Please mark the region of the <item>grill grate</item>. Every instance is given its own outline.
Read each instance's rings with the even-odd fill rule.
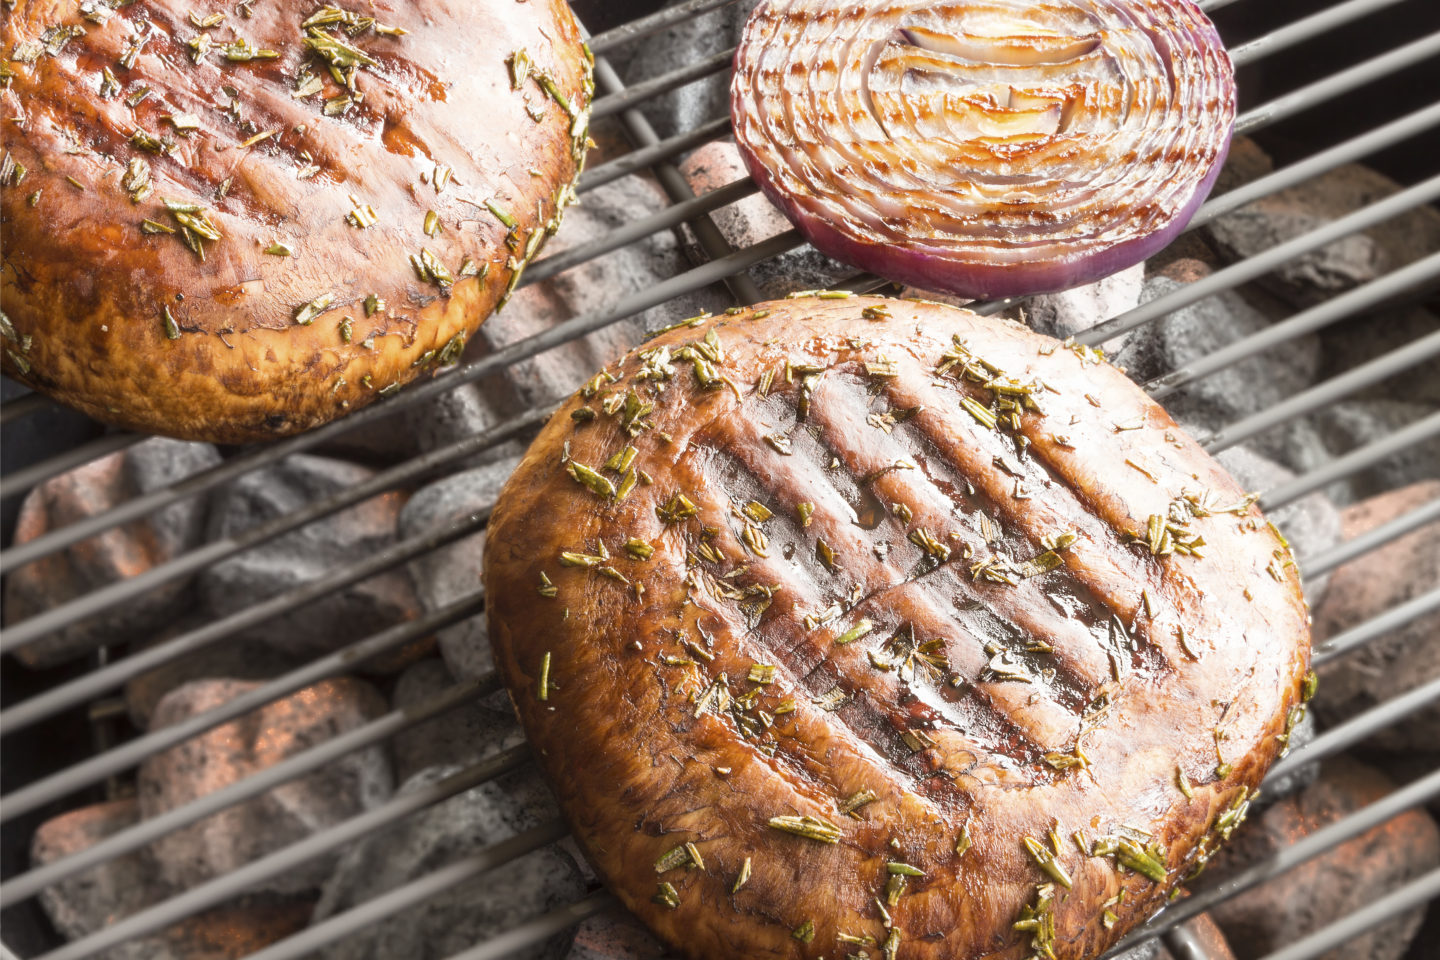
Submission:
[[[536,283],[660,231],[687,224],[707,259],[597,312],[580,314],[430,382],[306,434],[238,453],[222,464],[0,553],[0,572],[10,572],[75,544],[329,441],[673,299],[720,282],[743,304],[760,298],[745,270],[803,244],[793,230],[741,250],[732,250],[708,214],[757,191],[747,178],[696,198],[672,161],[729,131],[729,117],[720,117],[662,140],[637,107],[684,84],[726,70],[731,50],[627,88],[604,57],[634,41],[734,1],[691,0],[593,37],[599,92],[595,117],[614,115],[634,150],[588,171],[578,186],[582,193],[642,171],[654,174],[672,205],[619,226],[606,237],[535,262],[522,282]],[[363,483],[13,625],[0,636],[0,654],[14,651],[65,627],[364,500],[441,474],[467,458],[533,432],[549,414],[548,402],[508,422],[377,473]],[[484,529],[488,507],[427,534],[405,540],[296,588],[0,708],[0,726],[8,736],[93,702],[141,674]],[[7,823],[135,767],[141,760],[330,676],[483,611],[479,590],[422,618],[385,629],[261,685],[241,698],[107,750],[4,794],[0,822]],[[523,744],[488,758],[48,953],[43,960],[86,958],[230,900],[262,881],[528,763]],[[0,905],[14,906],[64,878],[149,844],[153,840],[499,689],[494,675],[454,685],[417,708],[392,712],[207,796],[135,825],[88,849],[0,882]],[[1440,165],[1427,180],[1095,326],[1076,339],[1094,345],[1262,276],[1291,259],[1440,198]],[[1414,299],[1440,281],[1440,252],[1296,314],[1143,386],[1157,399],[1260,353],[1398,298]],[[256,960],[290,960],[312,952],[566,835],[555,820],[463,858],[255,953]],[[1433,771],[1220,884],[1175,904],[1121,946],[1161,935],[1204,910],[1440,795],[1440,771]],[[1330,146],[1205,203],[1190,229],[1251,202],[1414,138],[1440,125],[1438,102]],[[1217,452],[1440,356],[1440,332],[1413,341],[1202,438],[1205,447]],[[1240,114],[1236,132],[1252,133],[1440,55],[1439,32],[1409,42]],[[1272,510],[1440,435],[1440,413],[1381,437],[1263,494],[1262,506]],[[1345,749],[1440,698],[1437,679],[1333,727],[1276,765],[1271,781]],[[1434,871],[1266,958],[1292,960],[1313,957],[1403,911],[1440,896],[1440,871]],[[1249,64],[1397,5],[1400,0],[1347,0],[1231,49],[1237,64]],[[456,956],[453,960],[493,960],[559,932],[615,902],[599,892],[529,921]],[[1322,574],[1440,518],[1439,500],[1299,562],[1309,578]],[[111,433],[0,478],[0,497],[15,497],[49,478],[145,439],[129,433]],[[1315,651],[1316,663],[1343,656],[1440,607],[1439,587],[1329,639]],[[44,397],[25,396],[0,409],[0,425],[18,422],[52,406]],[[883,282],[862,274],[843,285],[854,290],[876,289]],[[992,314],[1012,304],[994,301],[974,308]],[[1210,0],[1200,5],[1213,12],[1238,0]]]

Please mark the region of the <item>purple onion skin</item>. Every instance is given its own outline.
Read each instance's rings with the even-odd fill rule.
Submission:
[[[739,137],[736,142],[747,169],[763,193],[816,249],[832,258],[900,284],[980,300],[995,300],[1061,291],[1100,280],[1150,258],[1179,236],[1209,195],[1227,158],[1234,131],[1230,124],[1208,169],[1183,207],[1163,227],[1092,252],[1034,262],[1008,263],[964,263],[902,244],[869,243],[855,239],[803,207],[775,184],[770,173]],[[1224,48],[1217,33],[1207,19],[1204,39]],[[732,87],[732,113],[740,110],[741,93]],[[1223,79],[1228,93],[1235,96],[1233,73]],[[734,66],[738,69],[741,52],[738,48]]]

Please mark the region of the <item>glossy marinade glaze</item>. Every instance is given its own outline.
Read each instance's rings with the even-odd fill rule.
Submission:
[[[467,336],[506,298],[571,201],[587,145],[592,63],[564,0],[375,3],[350,7],[272,0],[211,8],[168,0],[52,2],[21,1],[0,10],[4,152],[0,196],[3,230],[4,372],[110,423],[183,437],[234,442],[298,432],[364,404],[459,356]]]
[[[1309,658],[1308,621],[1289,548],[1237,484],[1136,387],[1093,352],[945,305],[833,294],[775,302],[684,325],[644,344],[589,382],[547,425],[506,487],[489,525],[484,577],[496,661],[579,842],[623,902],[689,957],[1093,957],[1152,912],[1233,828],[1303,709]]]

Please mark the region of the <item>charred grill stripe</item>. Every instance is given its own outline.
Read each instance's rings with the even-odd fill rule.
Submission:
[[[745,555],[744,561],[752,571],[746,582],[784,583],[784,590],[756,630],[749,630],[726,614],[734,645],[756,661],[778,663],[803,697],[812,700],[838,684],[849,700],[833,714],[834,724],[876,758],[876,774],[898,790],[914,792],[923,781],[928,799],[956,803],[953,784],[927,776],[936,769],[933,761],[905,746],[902,734],[910,729],[898,710],[903,691],[865,661],[865,644],[834,646],[835,627],[806,630],[799,620],[805,613],[823,608],[839,596],[824,582],[831,577],[808,559],[800,567],[817,572],[814,578],[793,578],[794,567],[780,564],[776,549],[768,559]],[[731,418],[723,431],[713,423],[693,437],[691,442],[707,444],[706,454],[683,457],[677,467],[687,472],[686,485],[694,490],[703,515],[728,512],[730,502],[757,496],[763,502],[781,503],[796,490],[815,490],[816,462],[802,455],[781,456],[760,442],[754,431],[766,429],[741,418]],[[982,757],[1006,753],[966,737],[966,747]],[[810,531],[838,527],[817,512]],[[714,484],[715,472],[731,478],[728,484]],[[813,717],[815,723],[831,725],[825,718]],[[697,470],[700,463],[719,470]],[[738,553],[741,545],[727,544]],[[814,711],[808,702],[801,710]]]
[[[1043,598],[1057,583],[1069,584],[1069,576],[1063,568],[1017,586],[973,582],[957,584],[968,600],[981,603],[1025,633],[1023,647],[1043,642],[1056,648],[1056,666],[1067,674],[1067,683],[1087,702],[1108,678],[1108,662],[1096,647],[1088,631],[1059,616]],[[957,500],[920,469],[889,472],[880,476],[873,485],[884,493],[883,500],[907,503],[915,512],[914,527],[931,523],[931,532],[941,536],[954,552],[951,563],[965,563],[958,555],[966,543],[982,558],[990,549],[977,534],[962,542],[943,537],[957,507],[978,503],[993,515],[1000,512],[992,490],[1001,484],[985,479],[998,477],[1000,471],[987,463],[973,476],[943,458],[932,458],[933,466],[954,471],[960,482],[976,489],[975,496]],[[845,436],[857,429],[871,430],[864,447],[872,462],[850,464],[853,472],[874,469],[875,465],[900,459],[916,460],[914,446],[903,441],[910,437],[935,450],[939,415],[932,418],[931,411],[949,408],[944,397],[931,398],[925,411],[894,427],[889,436],[865,425],[863,413],[854,413],[855,391],[840,386],[855,382],[844,376],[828,378],[830,384],[815,398],[816,419],[824,418],[834,436]],[[997,545],[996,552],[1017,554],[1011,559],[1027,559],[1042,550],[1034,536]],[[902,548],[915,552],[913,545],[904,540],[904,525],[899,525]],[[897,404],[888,390],[881,395]],[[1096,618],[1104,621],[1109,611]]]

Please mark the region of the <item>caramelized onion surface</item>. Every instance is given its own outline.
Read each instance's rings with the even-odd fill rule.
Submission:
[[[894,280],[971,297],[1011,296],[1061,289],[1109,275],[1154,253],[1183,228],[1208,193],[1228,150],[1235,110],[1232,65],[1211,23],[1191,0],[989,0],[982,2],[767,0],[756,7],[737,52],[731,95],[736,138],[753,177],[815,246],[827,254]]]

